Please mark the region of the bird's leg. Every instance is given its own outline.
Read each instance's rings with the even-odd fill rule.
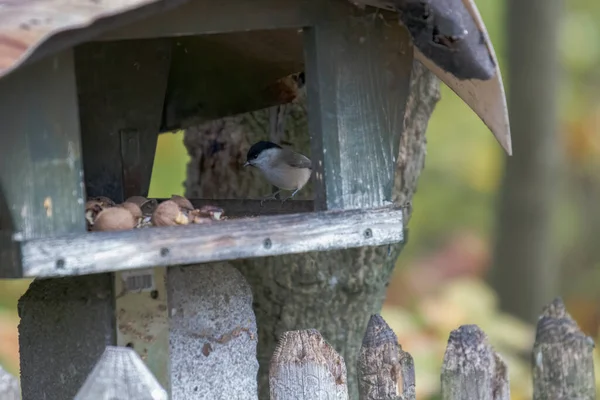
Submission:
[[[277,195],[282,191],[280,190],[279,190],[274,193],[268,196],[263,198],[260,203],[262,208],[263,203],[268,200],[275,200]]]
[[[282,204],[286,201],[293,198],[296,193],[301,189],[299,188],[295,190],[289,197],[284,199],[283,201],[282,199]]]

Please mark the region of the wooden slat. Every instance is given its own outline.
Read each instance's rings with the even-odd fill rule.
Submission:
[[[157,14],[138,22],[110,31],[99,37],[99,40],[132,39],[164,37],[248,31],[252,30],[298,28],[311,25],[311,14],[310,10],[319,0],[221,0],[217,1],[207,0],[194,0],[173,10]]]
[[[83,196],[81,185],[81,157],[79,133],[80,128],[77,116],[77,101],[72,51],[66,51],[21,69],[0,81],[0,118],[2,125],[0,148],[0,194],[2,198],[0,210],[0,229],[27,239],[85,231]],[[2,264],[1,269],[9,267]]]
[[[403,125],[404,111],[409,92],[409,84],[412,67],[413,53],[408,32],[398,24],[396,16],[385,11],[376,16],[347,2],[331,0],[322,2],[318,12],[319,20],[314,27],[306,29],[305,43],[306,61],[306,75],[311,141],[311,158],[313,162],[317,209],[342,209],[379,207],[391,201],[396,162]]]
[[[167,38],[134,42],[90,43],[77,47],[75,53],[77,79],[80,103],[83,155],[87,196],[106,196],[116,201],[121,201],[128,195],[143,195],[148,190],[165,96],[170,63],[171,43]],[[124,178],[129,180],[126,188],[123,182]]]
[[[283,215],[213,222],[209,224],[179,227],[150,228],[117,232],[98,232],[25,242],[22,245],[24,276],[57,276],[87,274],[159,266],[165,266],[287,254],[396,243],[403,241],[402,210],[393,208],[381,208],[370,210],[334,211],[304,214]]]

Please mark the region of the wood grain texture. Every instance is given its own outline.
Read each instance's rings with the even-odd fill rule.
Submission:
[[[237,269],[224,263],[215,263],[207,265],[195,265],[184,267],[174,267],[167,269],[166,283],[168,290],[170,360],[168,361],[171,377],[171,400],[207,399],[222,400],[258,400],[257,380],[258,362],[256,358],[257,336],[256,320],[252,307],[252,292],[247,282]]]
[[[81,127],[83,133],[84,163],[87,196],[106,196],[119,203],[128,195],[145,195],[148,190],[165,96],[170,64],[171,44],[166,38],[157,40],[89,43],[76,48],[75,55],[79,96]],[[124,172],[129,180],[127,188],[123,184]]]
[[[359,400],[415,400],[415,377],[414,364],[411,355],[403,351],[394,332],[380,315],[372,315],[368,323],[358,359]]]
[[[102,399],[125,400],[140,400],[144,399],[161,400],[168,400],[168,395],[148,369],[138,354],[132,349],[125,347],[107,346],[100,358],[73,400],[97,400]]]
[[[397,23],[397,16],[387,12],[381,12],[381,18],[370,15],[348,3],[331,0],[322,2],[318,11],[319,19],[314,26],[306,29],[305,43],[308,104],[311,139],[311,158],[314,166],[315,201],[318,209],[376,207],[391,202],[396,159],[398,155],[399,142],[403,132],[403,116],[408,97],[413,52],[408,32]]]
[[[2,211],[11,213],[0,218],[12,225],[17,239],[29,239],[85,231],[85,225],[81,179],[80,126],[77,117],[77,100],[72,52],[68,51],[24,68],[0,82],[0,119],[3,123],[2,142],[0,149],[0,179],[1,195],[6,206]]]
[[[510,395],[507,366],[490,345],[484,332],[475,325],[464,325],[450,333],[442,367],[441,382],[442,400],[510,400]]]
[[[21,0],[19,1],[4,1],[0,10],[0,35],[3,39],[0,43],[0,76],[5,75],[19,66],[44,47],[44,41],[50,37],[65,36],[64,31],[68,32],[73,45],[86,40],[83,30],[77,28],[86,27],[88,32],[98,27],[93,26],[95,21],[153,3],[173,3],[177,5],[177,1],[137,0],[105,0],[100,2],[92,1],[74,3],[68,0]],[[65,50],[68,46],[55,46],[52,52],[48,52],[44,55],[52,55],[58,51]],[[160,11],[160,7],[155,7],[154,12]],[[172,4],[162,4],[163,8]]]
[[[20,277],[19,249],[12,241],[85,231],[85,221],[83,217],[83,192],[81,184],[81,158],[75,77],[72,52],[67,51],[25,67],[0,81],[0,119],[3,123],[2,142],[0,146],[0,257],[0,277]]]
[[[596,390],[593,357],[594,343],[592,338],[586,336],[567,312],[562,299],[558,298],[545,307],[537,325],[536,338],[532,354],[532,362],[534,391],[533,396],[534,400],[552,400],[556,399],[591,400],[596,399]]]
[[[22,244],[24,276],[61,276],[87,274],[148,267],[176,265],[286,254],[398,243],[403,240],[402,209],[381,208],[365,211],[335,211],[305,214],[282,215],[214,222],[192,226],[151,228],[114,232],[95,232],[26,242]]]
[[[195,0],[169,11],[155,15],[138,22],[107,32],[101,36],[99,40],[109,40],[185,36],[270,29],[300,28],[311,25],[316,15],[310,12],[318,1],[312,0],[255,0],[251,2],[243,0],[220,0],[216,2],[208,0]]]
[[[270,400],[313,400],[348,399],[346,368],[343,358],[326,342],[318,331],[311,329],[307,330],[286,332],[282,334],[271,360],[269,371]]]

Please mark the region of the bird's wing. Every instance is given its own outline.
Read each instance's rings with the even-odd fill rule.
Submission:
[[[312,169],[311,160],[305,156],[290,149],[283,149],[286,153],[285,157],[288,161],[289,165],[296,168],[307,168]]]

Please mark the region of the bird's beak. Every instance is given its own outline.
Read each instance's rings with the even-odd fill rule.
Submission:
[[[251,165],[248,161],[244,163],[243,166],[246,167],[250,166]]]

